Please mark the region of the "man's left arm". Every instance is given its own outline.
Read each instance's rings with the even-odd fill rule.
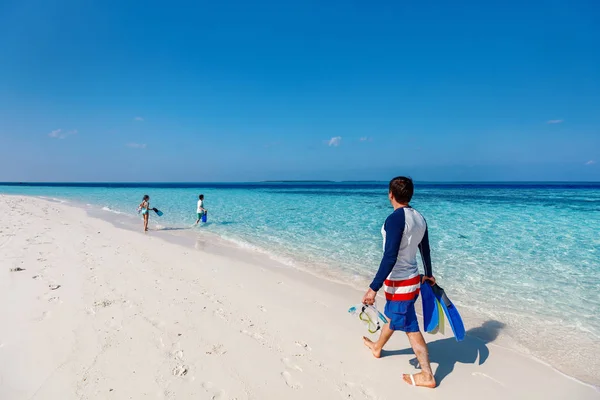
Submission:
[[[423,281],[428,280],[433,284],[435,284],[435,278],[433,278],[432,265],[431,261],[430,248],[428,234],[428,230],[427,225],[425,231],[423,238],[418,246],[420,251],[424,267],[424,274]]]

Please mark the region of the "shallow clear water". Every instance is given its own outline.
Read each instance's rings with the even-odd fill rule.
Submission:
[[[429,225],[434,273],[468,321],[474,324],[492,320],[506,323],[503,334],[512,338],[519,348],[589,382],[598,380],[600,365],[593,355],[599,351],[600,328],[600,184],[576,185],[418,185],[412,205],[424,215]],[[373,183],[355,184],[292,184],[162,185],[126,187],[0,186],[0,193],[25,194],[75,200],[133,216],[143,194],[151,195],[151,204],[166,213],[160,219],[152,214],[152,221],[166,227],[186,227],[194,223],[198,193],[206,194],[205,206],[209,211],[209,224],[195,229],[212,232],[241,246],[264,252],[283,262],[359,286],[366,285],[378,267],[381,255],[380,227],[390,211],[385,184]]]

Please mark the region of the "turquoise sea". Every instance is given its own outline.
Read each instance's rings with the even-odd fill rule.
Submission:
[[[577,184],[567,183],[540,184],[536,183],[478,184],[417,184],[412,205],[424,215],[429,225],[434,274],[459,308],[468,325],[477,326],[486,321],[497,321],[504,325],[497,343],[531,355],[582,381],[599,384],[600,378],[600,317],[600,183]],[[106,213],[126,219],[138,218],[136,208],[144,194],[151,195],[151,204],[164,212],[162,219],[152,215],[151,224],[159,224],[159,228],[187,228],[194,222],[198,194],[204,193],[209,222],[205,226],[189,229],[190,235],[214,234],[239,246],[265,254],[283,263],[365,289],[378,266],[382,251],[380,227],[391,210],[387,197],[387,183],[299,183],[290,183],[221,184],[0,184],[0,193],[41,196],[83,205],[92,205]],[[348,299],[350,305],[357,299]]]

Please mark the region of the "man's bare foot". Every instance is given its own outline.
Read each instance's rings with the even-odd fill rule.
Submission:
[[[419,387],[434,388],[436,387],[436,383],[434,377],[430,375],[426,375],[423,372],[412,375],[414,381],[414,385]],[[407,384],[413,385],[410,374],[403,374],[403,379]]]
[[[367,346],[372,352],[372,353],[375,358],[380,358],[381,356],[381,349],[377,349],[376,347],[376,343],[375,343],[368,338],[363,336],[363,340],[366,347]]]

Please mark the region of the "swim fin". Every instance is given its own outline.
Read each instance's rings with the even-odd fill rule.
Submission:
[[[436,284],[431,287],[436,298],[443,309],[446,316],[449,322],[455,337],[457,341],[462,341],[465,336],[465,330],[463,322],[457,309],[447,296],[442,288]]]
[[[436,306],[436,311],[438,315],[438,318],[439,322],[437,327],[432,331],[430,333],[434,334],[441,333],[443,336],[445,333],[445,321],[444,312],[441,305],[437,300],[437,298],[435,302]]]
[[[435,330],[438,326],[439,322],[439,318],[438,303],[434,294],[431,286],[428,282],[424,282],[421,286],[422,306],[423,312],[424,328],[426,332],[431,332]]]
[[[158,208],[153,208],[153,210],[159,217],[162,216],[163,216],[163,212],[157,209]]]

